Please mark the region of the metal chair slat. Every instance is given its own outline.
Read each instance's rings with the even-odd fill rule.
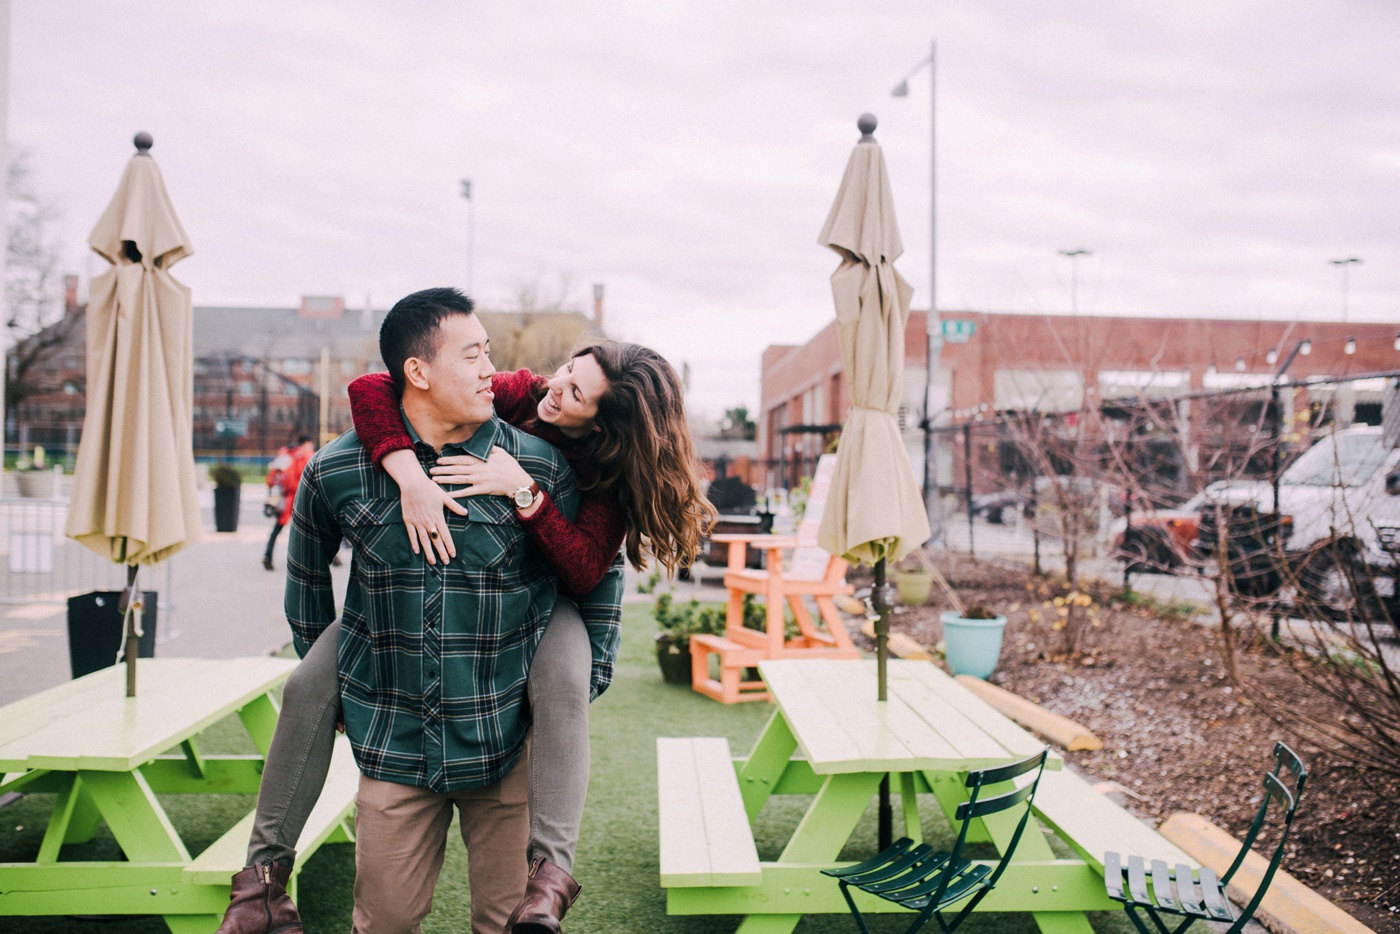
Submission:
[[[1105,885],[1109,897],[1119,901],[1124,900],[1123,887],[1123,871],[1120,854],[1113,851],[1107,851],[1103,860]]]
[[[1213,870],[1203,866],[1200,871],[1199,875],[1204,907],[1216,920],[1226,921],[1233,920],[1234,913],[1223,893],[1222,887]]]
[[[1145,871],[1145,864],[1142,857],[1134,855],[1129,857],[1128,866],[1128,885],[1129,891],[1134,899],[1139,902],[1148,902],[1148,896]]]
[[[1170,909],[1174,909],[1178,906],[1174,896],[1170,869],[1164,860],[1152,860],[1151,865],[1151,870],[1153,894],[1159,907]]]

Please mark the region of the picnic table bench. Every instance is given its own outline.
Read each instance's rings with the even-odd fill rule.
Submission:
[[[298,664],[292,659],[263,658],[141,660],[139,696],[125,698],[125,671],[119,666],[99,671],[0,708],[0,789],[57,795],[38,851],[33,861],[0,863],[0,916],[99,914],[161,915],[174,934],[207,934],[216,928],[228,903],[231,876],[245,865],[251,813],[194,857],[157,797],[170,794],[256,794],[279,710],[272,694]],[[358,775],[347,739],[339,737],[327,785],[297,845],[303,858],[323,844],[353,840],[352,818]],[[238,716],[258,752],[253,755],[204,755],[197,745],[200,732],[231,716]],[[88,841],[105,821],[125,858],[117,861],[61,860],[63,845]]]
[[[839,858],[886,775],[900,798],[895,813],[896,829],[915,840],[922,839],[921,797],[947,816],[967,797],[963,782],[968,771],[1009,764],[1041,750],[1042,743],[928,662],[890,661],[888,702],[876,701],[875,662],[811,659],[764,661],[758,667],[778,708],[748,757],[731,758],[727,740],[716,738],[658,738],[660,877],[670,914],[732,914],[746,916],[738,929],[741,934],[788,934],[805,914],[848,912],[836,883],[819,871],[852,864]],[[1064,770],[1062,757],[1051,754],[1035,798],[1034,815],[1073,852],[1059,856],[1042,832],[1024,834],[1000,883],[975,910],[1030,913],[1043,932],[1090,932],[1085,912],[1122,910],[1103,889],[1103,852],[1125,849],[1192,865],[1194,861],[1079,778]],[[758,860],[751,827],[774,794],[812,795],[809,808],[776,860]],[[993,814],[972,827],[968,836],[1004,853],[1016,823]],[[859,891],[854,894],[863,913],[905,911]]]

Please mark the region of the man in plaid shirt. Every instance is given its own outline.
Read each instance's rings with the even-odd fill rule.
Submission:
[[[354,924],[358,933],[412,930],[429,910],[454,805],[461,811],[463,838],[468,847],[473,931],[497,933],[525,891],[527,834],[526,770],[521,761],[528,722],[523,709],[530,659],[555,601],[556,580],[527,537],[506,497],[478,496],[467,499],[468,517],[448,513],[445,520],[458,552],[452,563],[428,564],[411,550],[402,522],[398,489],[350,431],[325,447],[306,467],[295,504],[289,546],[286,609],[299,655],[337,618],[329,568],[343,536],[355,549],[341,623],[339,674],[344,723],[362,773],[358,804]],[[571,519],[579,502],[572,472],[555,448],[493,417],[488,337],[467,298],[454,289],[433,289],[407,296],[393,307],[381,328],[381,353],[402,393],[404,419],[425,468],[441,454],[464,454],[485,459],[496,445],[510,453]]]

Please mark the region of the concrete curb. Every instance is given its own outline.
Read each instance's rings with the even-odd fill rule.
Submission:
[[[908,660],[927,661],[932,662],[935,658],[928,650],[906,635],[899,633],[891,633],[888,638],[888,647],[891,654],[898,658]],[[868,620],[861,626],[861,633],[871,640],[875,639],[874,620]]]
[[[1049,711],[1021,697],[983,680],[966,675],[957,675],[956,680],[994,708],[1014,721],[1065,749],[1073,751],[1092,751],[1102,749],[1102,740],[1085,727],[1063,716]]]
[[[1280,868],[1256,913],[1256,919],[1275,932],[1295,934],[1376,934],[1372,930]],[[1177,811],[1157,829],[1160,834],[1219,875],[1225,872],[1241,846],[1238,840],[1200,815]],[[1256,889],[1269,862],[1252,851],[1246,858],[1228,889],[1228,895],[1239,904],[1245,904]]]

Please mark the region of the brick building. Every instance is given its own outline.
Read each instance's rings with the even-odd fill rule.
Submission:
[[[1198,480],[1208,466],[1199,453],[1203,445],[1231,445],[1231,427],[1258,422],[1271,383],[1285,362],[1290,383],[1313,378],[1343,378],[1341,382],[1290,389],[1282,394],[1285,420],[1305,407],[1336,423],[1379,422],[1385,375],[1400,371],[1400,337],[1396,323],[1289,322],[1218,319],[1000,314],[944,311],[939,314],[943,339],[932,389],[935,437],[960,424],[1009,412],[1069,413],[1118,401],[1140,405],[1151,401],[1174,406],[1190,428],[1184,470]],[[849,405],[834,320],[803,345],[772,345],[762,353],[758,451],[770,463],[769,484],[790,487],[836,435]],[[926,312],[913,311],[906,326],[905,390],[899,417],[916,475],[923,473],[925,458]],[[937,483],[948,488],[961,474],[959,445],[933,443]]]

